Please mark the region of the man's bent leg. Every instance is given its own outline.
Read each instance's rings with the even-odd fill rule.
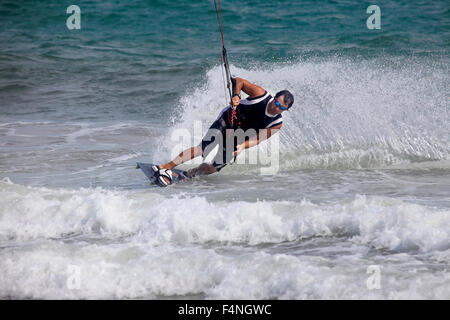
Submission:
[[[217,172],[216,168],[211,164],[203,163],[201,165],[195,168],[188,170],[187,173],[189,177],[193,177],[199,175],[208,175]]]
[[[169,169],[171,170],[175,167],[200,155],[206,156],[208,154],[213,150],[216,144],[219,144],[223,141],[225,129],[227,125],[225,120],[220,116],[211,126],[208,130],[200,145],[187,149],[181,153],[173,160],[167,163],[159,166],[162,169]],[[213,167],[215,171],[212,171],[212,169],[206,169],[206,167],[202,165],[195,169],[201,168],[199,172],[210,172],[206,174],[208,174],[218,171]]]
[[[160,165],[161,170],[162,169],[168,169],[172,170],[173,168],[202,154],[202,150],[201,146],[197,146],[186,149],[182,152],[173,160],[165,164]]]

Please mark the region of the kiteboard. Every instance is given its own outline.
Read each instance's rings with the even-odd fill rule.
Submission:
[[[143,163],[137,162],[136,169],[141,169],[144,174],[150,181],[151,185],[156,186],[163,187],[156,182],[156,177],[155,173],[152,169],[153,164]],[[176,169],[172,169],[173,174],[172,182],[171,180],[171,185],[172,185],[181,181],[191,179],[187,175],[185,171],[180,170]]]

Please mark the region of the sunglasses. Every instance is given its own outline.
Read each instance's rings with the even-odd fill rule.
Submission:
[[[284,111],[290,109],[288,108],[287,108],[281,105],[278,101],[279,100],[275,100],[275,105],[280,108],[280,109]]]

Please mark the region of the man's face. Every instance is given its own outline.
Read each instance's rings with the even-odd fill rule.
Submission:
[[[288,109],[284,101],[284,95],[281,95],[273,100],[272,103],[273,109],[276,114],[280,114]]]

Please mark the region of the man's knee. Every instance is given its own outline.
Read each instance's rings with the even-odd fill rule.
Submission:
[[[203,163],[198,167],[199,174],[206,174],[204,175],[211,174],[217,172],[216,168],[211,164]]]
[[[187,175],[191,177],[192,177],[200,175],[206,175],[211,174],[217,172],[216,168],[213,165],[205,163],[202,163],[201,165],[195,168],[193,168],[187,171]]]

